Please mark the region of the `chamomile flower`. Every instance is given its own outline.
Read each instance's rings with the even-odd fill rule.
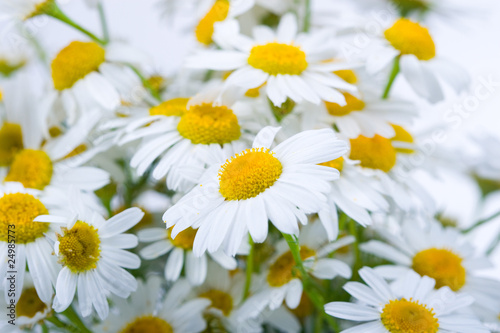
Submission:
[[[401,236],[395,236],[385,232],[380,235],[390,243],[373,240],[361,245],[363,251],[376,255],[395,263],[395,265],[378,266],[375,270],[385,277],[392,279],[399,277],[407,272],[412,270],[423,276],[432,277],[436,282],[436,289],[445,286],[458,293],[466,293],[472,296],[476,301],[474,305],[479,307],[494,308],[500,298],[500,281],[477,276],[477,272],[492,266],[487,258],[475,255],[475,251],[472,245],[468,243],[456,229],[450,228],[444,228],[439,224],[434,222],[425,227],[421,227],[411,222],[406,222],[402,227]]]
[[[46,8],[52,6],[55,2],[55,0],[21,0],[17,1],[1,0],[0,3],[0,21],[9,21],[14,23],[24,21],[35,16],[43,14]]]
[[[209,300],[200,298],[190,299],[191,287],[187,281],[182,279],[171,285],[164,297],[161,283],[161,279],[157,276],[150,276],[146,283],[139,281],[137,291],[133,292],[129,300],[120,299],[115,297],[114,301],[115,307],[107,319],[94,327],[94,332],[101,333],[118,333],[151,332],[174,333],[174,332],[197,333],[202,332],[206,327],[206,323],[203,317],[203,312],[211,302]]]
[[[204,170],[206,156],[210,154],[212,150],[223,150],[228,151],[232,154],[245,148],[253,136],[251,130],[246,126],[245,117],[249,115],[247,105],[237,101],[241,94],[236,90],[226,90],[221,96],[220,102],[217,99],[220,93],[220,87],[213,86],[208,88],[191,98],[175,98],[150,109],[150,115],[141,118],[131,123],[127,126],[119,144],[123,144],[141,138],[145,139],[139,147],[132,158],[130,164],[141,176],[159,157],[158,164],[153,168],[152,177],[158,180],[166,176],[167,185],[169,189],[187,191],[196,183]]]
[[[259,132],[251,149],[247,149],[227,159],[225,163],[218,163],[210,167],[203,176],[199,184],[164,214],[163,219],[167,224],[167,229],[173,226],[172,235],[174,239],[179,232],[190,227],[198,229],[193,248],[194,254],[199,256],[206,251],[215,252],[222,246],[227,254],[234,255],[248,231],[254,241],[260,243],[267,238],[269,220],[282,232],[288,234],[299,234],[297,219],[302,224],[307,224],[306,214],[319,212],[326,203],[325,193],[330,189],[329,181],[338,178],[338,174],[326,167],[317,164],[340,157],[346,150],[345,142],[337,139],[331,129],[307,131],[298,134],[270,149],[278,128],[266,127]]]
[[[440,332],[475,333],[484,333],[489,332],[475,317],[457,313],[473,302],[471,297],[464,295],[456,295],[446,287],[434,292],[434,280],[427,277],[421,277],[412,271],[402,277],[401,286],[398,290],[391,290],[390,286],[377,274],[370,267],[365,267],[359,270],[360,275],[367,285],[357,282],[348,282],[343,288],[360,302],[353,303],[345,302],[332,302],[325,305],[325,312],[330,315],[342,319],[359,322],[365,322],[341,332],[358,333],[365,332],[382,333],[417,332],[436,333]]]
[[[193,245],[197,230],[189,228],[181,232],[173,239],[171,235],[172,229],[156,228],[150,228],[139,231],[138,235],[140,242],[153,242],[152,244],[145,247],[140,251],[140,255],[145,259],[151,260],[159,257],[165,254],[168,254],[165,267],[165,277],[167,281],[174,281],[178,280],[184,266],[186,278],[193,285],[200,285],[207,279],[207,266],[209,261],[209,257],[215,261],[225,269],[232,270],[236,268],[237,264],[235,259],[227,256],[221,251],[210,253],[208,257],[204,254],[197,258],[193,253]]]
[[[430,102],[435,103],[442,101],[444,97],[441,80],[451,87],[458,93],[467,89],[470,82],[469,76],[463,68],[447,60],[437,58],[436,45],[427,28],[418,23],[406,18],[400,18],[380,36],[382,44],[377,50],[373,50],[372,54],[367,60],[366,69],[371,73],[379,72],[393,63],[397,63],[401,73],[416,93]]]
[[[61,208],[51,196],[36,190],[24,188],[21,184],[7,182],[0,185],[0,222],[1,226],[0,239],[0,276],[2,280],[0,287],[5,293],[5,301],[10,304],[10,298],[8,294],[10,283],[6,280],[9,275],[8,271],[17,271],[15,281],[15,290],[22,290],[27,265],[31,274],[35,288],[40,299],[45,303],[50,303],[53,295],[53,289],[59,268],[56,259],[52,254],[52,245],[45,236],[54,233],[53,226],[48,223],[34,223],[35,218],[41,215],[48,215],[57,211]],[[13,298],[17,303],[21,294],[16,292]]]
[[[277,252],[271,259],[265,273],[265,282],[263,281],[259,290],[249,298],[247,302],[241,310],[241,318],[257,316],[263,309],[268,308],[271,310],[275,310],[285,302],[290,309],[296,309],[300,302],[303,294],[303,286],[301,280],[294,271],[296,265],[291,252],[286,241],[282,240],[276,246]],[[332,279],[338,276],[345,278],[351,278],[351,268],[341,260],[328,258],[328,255],[337,249],[345,246],[353,242],[354,238],[350,236],[342,238],[334,242],[329,242],[324,232],[322,225],[318,223],[312,223],[303,228],[299,237],[300,251],[300,255],[303,261],[304,265],[311,275],[319,279]]]
[[[69,214],[55,217],[47,216],[39,216],[35,221],[43,221],[52,222],[64,225],[57,234],[54,246],[54,252],[63,268],[59,273],[55,287],[56,293],[53,305],[54,310],[58,312],[64,311],[72,302],[76,292],[78,296],[80,313],[85,317],[89,316],[94,308],[101,319],[107,318],[109,308],[106,297],[111,293],[126,298],[137,288],[137,282],[133,276],[123,268],[134,269],[140,267],[140,260],[138,256],[125,250],[136,246],[138,242],[135,235],[122,233],[138,223],[145,214],[138,208],[130,208],[112,217],[106,221],[101,215],[85,207],[77,191],[72,191],[70,195],[72,199]]]
[[[281,20],[276,32],[265,26],[259,26],[253,29],[253,40],[239,33],[239,24],[233,20],[226,21],[217,25],[213,40],[223,49],[201,51],[187,59],[186,66],[192,68],[219,70],[234,70],[225,81],[225,86],[239,86],[246,90],[256,88],[265,84],[266,93],[269,98],[276,106],[280,106],[289,98],[296,102],[305,100],[318,105],[321,100],[338,103],[345,106],[345,98],[337,89],[353,92],[357,89],[331,72],[333,71],[353,68],[355,65],[343,62],[337,62],[325,63],[324,60],[331,59],[334,51],[326,52],[327,44],[331,46],[324,35],[320,33],[316,35],[298,34],[297,22],[294,14],[286,14]]]

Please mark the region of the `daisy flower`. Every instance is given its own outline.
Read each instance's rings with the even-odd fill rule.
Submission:
[[[26,189],[19,183],[4,182],[0,186],[0,276],[2,280],[0,287],[5,293],[5,301],[10,305],[11,299],[8,292],[11,283],[7,278],[15,274],[15,290],[21,291],[24,284],[25,271],[27,266],[31,274],[35,288],[40,299],[45,303],[50,303],[52,298],[54,286],[59,268],[56,259],[52,254],[52,247],[45,235],[54,234],[53,225],[46,223],[34,223],[35,218],[41,215],[56,214],[60,208],[55,199],[48,195],[37,190]],[[19,299],[20,293],[15,293],[13,299],[16,303]]]
[[[241,311],[242,318],[247,316],[251,318],[258,315],[264,309],[268,307],[271,310],[275,310],[285,302],[288,308],[293,309],[297,308],[301,300],[303,293],[303,287],[301,279],[294,273],[295,263],[291,252],[286,241],[282,240],[276,246],[276,254],[272,257],[266,270],[265,281],[262,281],[260,290],[249,298]],[[351,276],[351,269],[348,264],[340,260],[329,258],[328,255],[336,250],[353,242],[354,238],[351,236],[344,237],[334,242],[329,242],[324,232],[322,225],[318,223],[312,223],[303,228],[299,238],[300,250],[300,254],[306,269],[314,277],[320,279],[326,279],[330,280],[338,276],[349,279]]]
[[[136,269],[140,266],[140,260],[138,256],[124,250],[135,247],[138,242],[136,235],[122,233],[138,223],[145,214],[138,208],[130,208],[114,216],[107,221],[99,214],[86,208],[83,204],[82,199],[77,191],[72,191],[70,195],[72,204],[69,208],[71,215],[52,216],[39,216],[36,221],[52,222],[65,225],[57,234],[54,246],[54,252],[63,267],[57,278],[56,287],[56,294],[53,305],[54,310],[58,312],[64,311],[72,302],[76,292],[78,293],[79,309],[84,317],[90,316],[93,306],[101,319],[106,318],[109,310],[107,297],[109,293],[125,298],[138,287],[134,277],[123,268]]]
[[[396,264],[392,265],[380,266],[374,269],[383,276],[390,279],[396,278],[412,270],[423,276],[432,277],[436,282],[436,289],[445,286],[458,293],[466,293],[472,296],[476,301],[474,305],[491,309],[495,307],[500,297],[500,281],[481,277],[476,273],[493,266],[487,258],[475,255],[475,250],[456,229],[443,227],[437,222],[430,223],[426,228],[420,227],[413,222],[407,222],[403,224],[400,237],[386,233],[379,233],[389,244],[375,240],[370,241],[361,245],[361,250],[383,258]]]
[[[175,238],[178,233],[190,227],[198,229],[193,248],[194,254],[199,256],[206,251],[215,252],[222,246],[227,254],[234,255],[248,231],[255,242],[262,243],[267,237],[269,220],[282,232],[288,234],[299,234],[297,219],[303,224],[307,223],[306,214],[319,212],[325,204],[326,199],[325,195],[330,189],[329,181],[338,178],[338,174],[326,167],[317,164],[340,157],[346,150],[345,142],[337,139],[331,129],[301,132],[271,149],[275,135],[279,128],[267,127],[259,131],[251,149],[247,149],[227,159],[225,163],[216,164],[207,169],[199,184],[164,214],[163,219],[169,228],[174,226],[171,237]]]
[[[20,0],[18,1],[0,0],[0,21],[6,21],[10,22],[14,24],[42,14],[45,12],[45,8],[52,6],[55,2],[55,0]]]
[[[457,313],[472,303],[474,299],[465,295],[456,295],[446,287],[434,292],[434,281],[427,277],[420,277],[415,272],[410,272],[404,276],[399,290],[392,290],[386,282],[368,266],[359,270],[360,275],[367,285],[357,282],[348,282],[343,288],[360,302],[355,303],[343,302],[332,302],[325,305],[325,312],[330,315],[342,319],[364,323],[342,331],[352,333],[368,332],[375,333],[423,332],[430,333],[446,332],[467,333],[485,333],[489,332],[475,317]]]
[[[224,150],[232,154],[245,148],[253,137],[251,129],[246,125],[251,122],[246,121],[251,113],[245,104],[238,102],[241,95],[236,89],[227,90],[222,94],[220,100],[216,100],[220,94],[220,86],[211,86],[190,99],[184,98],[178,98],[166,101],[157,106],[150,109],[149,115],[132,122],[124,129],[125,133],[118,144],[123,144],[144,137],[144,142],[139,146],[131,160],[130,164],[141,175],[150,167],[158,157],[158,162],[153,169],[152,176],[158,180],[166,176],[167,185],[169,189],[187,191],[196,183],[204,170],[206,156],[210,155],[212,150]]]
[[[415,92],[432,103],[436,103],[444,99],[441,79],[453,88],[458,93],[467,89],[470,82],[469,76],[463,68],[447,60],[441,59],[437,56],[435,43],[427,28],[418,23],[406,18],[400,18],[380,36],[382,44],[372,54],[367,60],[366,69],[371,73],[377,73],[393,62]]]
[[[187,281],[182,279],[171,285],[168,291],[164,297],[161,285],[162,281],[159,277],[154,275],[149,277],[146,283],[139,281],[137,289],[128,300],[116,298],[114,298],[115,309],[111,311],[109,317],[101,323],[94,327],[94,332],[99,333],[142,332],[158,332],[171,333],[175,332],[192,333],[198,333],[204,331],[206,327],[206,323],[203,317],[203,312],[211,302],[209,300],[198,298],[188,300],[191,292],[191,287]]]
[[[225,82],[225,86],[239,86],[246,90],[256,88],[265,84],[266,93],[269,98],[276,106],[280,106],[289,98],[296,102],[305,100],[318,105],[323,100],[345,105],[345,98],[337,89],[353,92],[357,89],[331,72],[337,70],[350,69],[356,65],[340,62],[325,63],[324,60],[332,59],[332,48],[325,44],[326,36],[321,34],[310,35],[298,33],[297,21],[293,14],[286,14],[282,18],[276,32],[265,26],[257,26],[253,31],[254,40],[239,33],[239,24],[233,20],[226,21],[217,25],[213,40],[223,49],[201,51],[187,59],[186,66],[191,68],[233,71]]]
[[[152,242],[152,244],[141,249],[140,254],[144,259],[150,260],[155,259],[165,254],[168,254],[165,267],[165,277],[167,281],[174,281],[178,280],[184,266],[186,278],[193,285],[200,285],[207,279],[207,270],[208,258],[206,254],[196,257],[193,253],[193,245],[197,230],[188,228],[181,232],[173,239],[171,235],[173,229],[157,228],[149,228],[138,231],[138,237],[141,242]],[[236,268],[237,263],[235,259],[226,255],[221,251],[209,253],[209,257],[215,261],[225,269],[232,270]]]

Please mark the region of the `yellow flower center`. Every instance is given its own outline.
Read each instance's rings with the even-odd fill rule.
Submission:
[[[348,83],[352,84],[356,84],[358,81],[358,80],[357,76],[353,70],[340,70],[332,72],[341,78]]]
[[[303,319],[309,316],[313,313],[314,308],[313,304],[309,298],[306,293],[303,292],[301,298],[299,305],[294,309],[289,309],[294,315],[300,319]]]
[[[166,116],[176,116],[180,117],[184,115],[187,110],[187,104],[190,98],[173,98],[151,108],[149,112],[151,116],[161,115]]]
[[[192,106],[182,117],[177,128],[180,135],[189,140],[194,144],[218,144],[222,145],[239,139],[241,135],[241,130],[236,116],[233,111],[225,106],[214,106],[207,103]]]
[[[27,15],[24,19],[26,20],[32,18],[36,16],[41,15],[48,13],[51,9],[51,7],[55,4],[55,0],[47,0],[41,2],[37,4],[32,12]]]
[[[285,74],[292,75],[299,75],[308,68],[308,64],[306,60],[306,55],[299,47],[292,45],[272,42],[267,44],[254,46],[251,50],[248,60],[248,64],[253,67],[261,70],[271,75]]]
[[[15,156],[5,180],[6,181],[21,182],[24,187],[42,190],[50,183],[53,172],[53,166],[49,156],[44,151],[28,149],[24,149]]]
[[[427,308],[427,306],[411,299],[409,300],[403,298],[400,300],[392,300],[386,304],[381,315],[382,322],[386,329],[391,333],[437,333],[439,326],[438,321],[432,309]]]
[[[16,312],[17,316],[24,316],[29,318],[33,318],[37,313],[42,312],[47,309],[47,305],[43,302],[39,298],[35,288],[31,287],[23,290],[18,302],[16,306]]]
[[[121,330],[120,329],[119,333],[175,333],[169,323],[162,319],[158,317],[151,315],[144,315],[146,316],[139,317],[134,320]]]
[[[211,307],[221,310],[224,316],[228,316],[231,312],[233,308],[233,298],[228,293],[214,289],[213,289],[208,291],[204,292],[199,295],[200,297],[209,299],[212,302]]]
[[[454,291],[458,291],[465,285],[466,279],[466,271],[462,264],[462,258],[451,251],[446,249],[431,248],[418,253],[413,257],[412,269],[422,276],[428,276],[436,280],[435,289],[447,286]]]
[[[10,60],[4,59],[0,59],[0,74],[6,77],[8,77],[17,70],[21,68],[26,64],[26,60],[20,60],[14,63]],[[1,91],[0,94],[0,101],[2,100],[1,95]]]
[[[148,84],[152,87],[154,91],[162,91],[165,87],[165,79],[160,75],[151,75],[147,80]]]
[[[350,139],[351,149],[349,158],[353,160],[359,160],[362,167],[381,170],[387,172],[391,170],[396,163],[396,151],[392,145],[390,140],[376,134],[372,139],[361,135],[357,139]]]
[[[420,24],[404,18],[403,18],[396,21],[393,26],[384,32],[385,37],[394,48],[400,51],[402,55],[409,54],[415,55],[420,60],[429,60],[435,57],[436,53],[434,42],[427,28],[421,26]]]
[[[9,230],[11,230],[11,240],[13,235],[17,244],[24,244],[32,242],[41,237],[49,230],[49,223],[32,222],[38,215],[47,215],[48,211],[41,201],[29,194],[23,193],[6,194],[0,198],[0,241],[5,242],[9,242]],[[8,226],[14,224],[14,228]]]
[[[197,26],[195,31],[196,37],[199,42],[203,44],[208,45],[212,42],[212,36],[214,32],[214,24],[221,21],[225,20],[229,12],[230,4],[228,0],[216,0],[214,4],[208,12],[200,21]]]
[[[97,229],[83,221],[77,221],[74,226],[70,229],[63,228],[63,235],[58,235],[59,245],[59,254],[61,257],[61,264],[68,267],[73,273],[82,273],[90,270],[95,269],[100,256],[100,240]]]
[[[397,141],[409,143],[414,143],[414,139],[412,135],[405,129],[401,126],[393,124],[391,126],[394,128],[395,132],[395,136],[391,138],[391,141]],[[395,148],[397,153],[401,153],[410,154],[415,152],[414,149],[404,148]]]
[[[258,87],[250,89],[245,92],[245,96],[248,97],[252,98],[256,98],[260,96],[260,89],[266,84],[264,83]]]
[[[0,130],[0,167],[10,165],[14,159],[14,155],[23,148],[22,130],[20,125],[12,123],[4,123]]]
[[[344,163],[344,161],[343,157],[338,157],[340,158],[326,162],[318,164],[320,165],[330,167],[338,170],[339,172],[342,171]]]
[[[174,238],[171,237],[172,228],[167,229],[167,236],[171,242],[175,247],[181,248],[185,250],[192,250],[194,241],[197,233],[197,229],[194,229],[190,227],[186,229],[177,234],[178,235]]]
[[[92,72],[97,71],[99,67],[105,60],[105,50],[95,42],[87,42],[73,41],[68,46],[61,50],[52,62],[51,66],[52,72],[52,77],[55,89],[62,91],[62,90],[70,88],[79,80],[83,78]]]
[[[300,273],[294,269],[295,265],[295,262],[291,252],[289,251],[283,254],[270,266],[269,271],[267,277],[268,284],[272,287],[279,287],[284,285],[291,281],[295,277],[300,277]],[[315,256],[316,252],[306,246],[302,246],[300,250],[300,255],[303,260]]]
[[[273,185],[280,176],[283,168],[281,163],[273,154],[269,149],[261,148],[252,148],[244,151],[228,159],[219,171],[219,178],[220,192],[226,200],[245,200],[255,197]]]
[[[339,104],[325,101],[325,103],[328,113],[333,116],[344,116],[349,114],[354,111],[361,111],[365,108],[365,103],[361,100],[354,96],[348,93],[343,93],[346,100],[346,106],[340,106]]]

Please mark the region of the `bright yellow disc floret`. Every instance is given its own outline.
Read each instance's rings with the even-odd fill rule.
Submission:
[[[379,135],[375,135],[372,139],[361,135],[354,139],[350,140],[351,149],[349,158],[353,160],[359,160],[362,167],[381,170],[385,172],[389,172],[393,168],[396,163],[396,151],[390,140]]]
[[[403,18],[396,21],[393,26],[384,32],[385,37],[393,47],[404,55],[408,54],[415,55],[420,60],[429,60],[434,58],[436,54],[435,45],[433,40],[427,28],[421,26],[420,24],[404,18]]]
[[[439,324],[432,309],[427,308],[427,306],[411,299],[409,300],[403,298],[400,300],[391,300],[383,309],[381,316],[381,320],[386,329],[391,333],[437,333],[439,328]]]
[[[20,151],[23,147],[22,130],[20,125],[5,122],[0,129],[0,167],[5,166],[9,166],[12,162],[16,153]]]
[[[158,317],[151,315],[146,315],[137,318],[119,331],[119,333],[174,333],[174,332],[170,324],[164,320]]]
[[[86,42],[74,41],[64,48],[59,53],[52,62],[51,66],[53,83],[56,90],[62,90],[70,88],[79,80],[91,73],[98,70],[99,66],[105,61],[105,50],[95,42]]]
[[[5,181],[20,182],[27,188],[32,188],[42,190],[50,183],[53,172],[53,165],[49,156],[43,151],[39,150],[25,149],[20,152],[15,156],[5,180]]]
[[[166,116],[175,116],[182,117],[187,110],[187,104],[190,98],[174,98],[169,100],[165,101],[158,105],[151,108],[149,112],[151,116],[161,115]]]
[[[58,235],[59,245],[59,254],[61,258],[60,263],[69,268],[72,273],[82,273],[96,268],[97,263],[100,257],[100,240],[97,229],[93,226],[83,221],[77,221],[74,226],[70,229],[63,228],[63,235]]]
[[[47,215],[48,211],[42,202],[31,194],[23,193],[6,194],[0,198],[0,241],[5,242],[9,242],[9,230],[11,230],[11,236],[15,236],[15,240],[17,244],[24,244],[33,242],[38,238],[43,237],[45,233],[49,230],[49,223],[33,222],[38,215]],[[15,227],[8,227],[12,225]]]
[[[229,0],[216,0],[214,4],[209,11],[200,21],[197,26],[195,31],[196,37],[199,42],[203,44],[208,45],[212,42],[212,36],[214,32],[214,23],[222,21],[226,19],[229,12],[230,5]]]
[[[33,318],[37,313],[45,311],[48,305],[41,301],[34,287],[30,287],[32,288],[27,288],[23,290],[20,298],[16,306],[16,313],[18,317],[23,316],[30,318]]]
[[[225,315],[223,316],[228,316],[231,312],[233,308],[233,298],[227,293],[223,291],[213,289],[202,293],[198,296],[200,297],[209,299],[212,302],[211,307],[218,309]]]
[[[458,291],[465,285],[466,279],[466,271],[462,264],[463,259],[459,256],[451,251],[446,249],[430,248],[417,253],[414,257],[412,266],[413,270],[420,274],[422,276],[428,276],[432,278],[436,281],[436,288],[447,286],[454,291]]]
[[[273,185],[280,176],[282,172],[283,167],[281,163],[273,154],[269,149],[259,148],[252,148],[244,151],[234,156],[225,163],[219,171],[219,178],[220,192],[226,200],[245,200],[255,197]]]
[[[408,143],[414,143],[414,139],[412,135],[404,128],[403,127],[398,125],[392,124],[393,129],[394,128],[395,132],[395,136],[391,138],[391,141],[396,141]],[[396,148],[396,152],[401,153],[410,154],[415,152],[414,149],[406,148]]]
[[[276,260],[270,267],[267,276],[267,281],[271,287],[279,287],[284,285],[291,281],[295,277],[300,278],[299,272],[294,270],[296,264],[292,254],[289,250],[283,254],[279,257]],[[300,249],[300,255],[303,260],[315,256],[316,252],[306,246],[302,246]]]
[[[193,248],[194,241],[197,233],[197,229],[194,229],[190,227],[186,229],[177,234],[178,235],[174,238],[171,237],[172,228],[167,229],[167,236],[175,247],[181,248],[185,250],[192,250]]]
[[[360,99],[348,93],[344,92],[343,94],[346,100],[346,106],[340,106],[339,104],[325,101],[325,103],[328,113],[333,116],[344,116],[349,114],[354,111],[361,111],[365,108],[365,103]]]
[[[339,172],[342,171],[344,163],[344,158],[342,157],[338,157],[340,158],[326,162],[318,164],[320,165],[330,167],[338,170]]]
[[[299,75],[307,69],[308,65],[306,58],[306,55],[299,47],[292,45],[274,42],[266,44],[254,46],[251,50],[248,60],[248,64],[253,67],[261,70],[271,75],[276,75],[280,74],[285,75]]]
[[[194,144],[218,144],[222,145],[239,139],[241,135],[241,131],[238,119],[231,109],[224,106],[213,106],[212,104],[204,103],[202,104],[193,106],[182,116],[177,128],[180,135],[189,140]]]

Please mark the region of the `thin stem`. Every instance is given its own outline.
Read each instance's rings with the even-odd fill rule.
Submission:
[[[49,333],[49,330],[45,322],[42,322],[41,325],[42,333]]]
[[[500,242],[500,235],[498,235],[498,236],[490,245],[486,253],[489,257],[495,250],[499,244]]]
[[[147,88],[152,96],[157,100],[160,102],[162,101],[158,91],[155,90],[150,83],[140,71],[134,66],[130,64],[127,64],[134,72],[140,79],[145,88]]]
[[[255,245],[251,236],[249,234],[249,241],[250,249],[246,262],[246,277],[243,296],[243,300],[244,300],[249,296],[250,292],[251,283],[252,275],[254,268],[254,261]]]
[[[305,8],[304,27],[304,32],[309,32],[311,24],[311,0],[305,0]]]
[[[78,328],[69,324],[63,322],[55,315],[51,316],[53,317],[49,317],[45,319],[47,321],[51,323],[55,326],[62,329],[66,332],[71,332],[78,333],[80,332]]]
[[[107,42],[101,39],[75,22],[68,17],[57,5],[54,1],[53,3],[45,9],[44,13],[62,22],[67,24],[72,27],[86,35],[96,42],[102,45],[106,45]]]
[[[400,56],[397,56],[394,61],[393,67],[390,74],[389,79],[383,94],[382,99],[388,99],[390,91],[395,80],[400,70]]]
[[[75,311],[72,306],[70,306],[62,313],[83,333],[91,333],[91,332],[86,326]]]
[[[478,227],[500,216],[500,211],[497,212],[490,216],[477,222],[468,228],[462,231],[464,233],[468,233],[474,230]]]
[[[325,302],[323,296],[314,288],[314,284],[311,278],[304,267],[302,259],[300,255],[300,248],[297,237],[293,235],[282,233],[283,236],[287,242],[295,262],[297,268],[300,274],[300,278],[303,284],[304,290],[315,307],[318,312],[322,317],[334,331],[338,331],[338,326],[334,319],[325,312],[324,308]]]
[[[359,235],[357,231],[357,228],[355,220],[351,219],[350,218],[349,224],[349,228],[350,232],[355,238],[354,246],[354,250],[355,260],[353,268],[353,278],[355,281],[358,277],[358,271],[361,267],[361,254],[359,244]]]
[[[98,7],[98,11],[102,29],[102,31],[104,39],[105,42],[108,43],[110,39],[108,26],[107,23],[106,17],[103,4],[99,0]]]

